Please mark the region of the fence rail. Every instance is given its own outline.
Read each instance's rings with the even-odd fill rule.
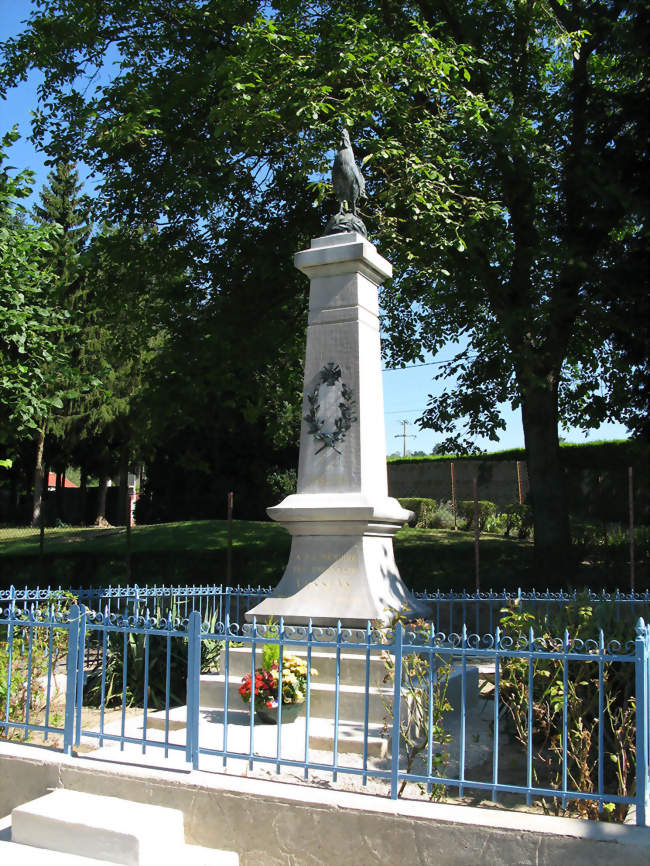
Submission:
[[[63,587],[13,587],[0,591],[0,606],[15,605],[24,609],[35,603],[52,603],[58,605],[71,597],[91,608],[104,612],[137,615],[157,612],[185,618],[197,610],[205,620],[224,622],[227,614],[234,623],[243,621],[245,612],[271,593],[272,587],[232,586],[214,585],[132,585],[68,589]],[[650,621],[650,590],[634,593],[583,592],[516,591],[466,593],[462,592],[415,592],[414,597],[430,606],[430,617],[440,632],[451,633],[466,625],[475,633],[493,633],[499,621],[502,608],[513,605],[548,618],[570,604],[592,604],[610,611],[609,618],[615,622],[634,623],[641,616]]]
[[[103,611],[76,602],[67,607],[48,590],[15,590],[0,602],[0,733],[59,738],[68,755],[83,743],[177,756],[197,768],[226,767],[233,762],[312,774],[350,775],[385,785],[386,795],[396,798],[406,785],[418,785],[432,797],[448,791],[462,798],[472,791],[497,797],[516,794],[531,802],[542,797],[591,817],[613,810],[621,821],[630,806],[636,809],[636,824],[648,824],[650,737],[650,628],[639,618],[626,640],[608,639],[601,629],[593,640],[566,631],[559,638],[506,624],[487,634],[470,633],[465,623],[455,632],[443,633],[435,622],[406,627],[399,621],[393,629],[357,629],[247,624],[232,620],[228,611],[234,594],[241,604],[265,590],[247,588],[236,593],[214,588],[150,588],[135,592],[127,587],[78,594],[90,602],[104,601]],[[263,647],[278,646],[276,682],[282,683],[292,655],[305,658],[304,718],[289,728],[281,723],[289,704],[278,704],[279,722],[274,728],[260,725],[253,702],[243,705],[230,685],[248,671],[253,683],[262,663]],[[480,698],[483,714],[489,713],[489,765],[470,765],[472,731],[479,710],[471,695],[478,677],[491,696]],[[324,712],[315,703],[324,696],[311,665],[329,663],[333,672],[326,713],[331,737],[326,757],[310,743]],[[390,741],[390,755],[382,761],[372,761],[369,752],[378,695],[383,705],[385,735]],[[146,603],[161,598],[188,601],[188,616],[146,614]],[[501,758],[505,731],[514,739],[519,760],[517,780]],[[350,664],[357,664],[362,700],[350,719]],[[340,748],[344,727],[353,725],[361,747],[354,759]],[[222,682],[222,696],[210,703],[201,690]],[[525,600],[553,605],[559,597],[541,594]],[[114,600],[127,603],[131,613],[109,609]],[[201,674],[219,656],[219,673]],[[639,604],[647,598],[617,598],[620,604]],[[179,706],[184,706],[182,729],[176,730]],[[460,604],[481,601],[470,596],[452,599]],[[502,604],[518,595],[483,599]],[[383,682],[375,686],[378,669]]]

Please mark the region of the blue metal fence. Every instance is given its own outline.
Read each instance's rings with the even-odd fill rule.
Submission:
[[[34,603],[57,603],[66,592],[91,609],[136,616],[147,611],[162,613],[171,610],[179,617],[187,617],[196,609],[207,622],[224,622],[227,614],[232,622],[243,622],[245,613],[271,593],[272,587],[233,586],[213,585],[153,585],[142,587],[135,585],[81,588],[72,589],[61,587],[12,587],[0,591],[0,606],[15,605],[25,609]],[[640,616],[650,621],[650,590],[635,593],[579,591],[517,591],[509,591],[469,593],[465,592],[415,592],[414,597],[429,606],[431,619],[435,622],[437,630],[449,633],[460,630],[463,624],[476,633],[493,633],[499,622],[501,608],[517,603],[521,609],[549,618],[570,604],[587,603],[611,609],[612,619],[633,624]]]
[[[491,634],[471,634],[464,624],[458,632],[444,634],[432,623],[407,629],[399,622],[393,630],[329,628],[290,626],[239,625],[227,614],[218,622],[197,608],[185,616],[124,615],[105,608],[100,613],[81,604],[24,605],[16,593],[0,611],[0,733],[60,737],[67,754],[83,742],[181,757],[196,768],[236,761],[301,771],[306,779],[315,772],[382,780],[394,799],[405,784],[418,784],[431,795],[443,789],[464,797],[470,791],[491,795],[516,794],[527,798],[551,798],[565,808],[569,804],[593,808],[636,807],[636,824],[648,824],[650,740],[650,628],[640,618],[627,641],[608,640],[602,631],[592,641],[564,633],[563,637],[508,632],[497,626]],[[252,704],[245,706],[228,693],[235,661],[253,676],[261,664],[262,647],[277,643],[280,683],[288,655],[299,654],[308,662],[304,717],[298,726],[278,724],[260,748],[260,725]],[[491,767],[471,768],[466,762],[473,708],[469,694],[476,665],[491,690]],[[310,737],[320,712],[314,708],[319,686],[310,673],[314,657],[330,657],[333,671],[328,718],[332,737],[327,760],[313,754]],[[370,761],[368,748],[371,726],[371,667],[382,664],[387,678],[382,693],[391,752],[383,762]],[[223,698],[212,710],[220,724],[206,729],[201,670],[203,656],[219,647]],[[504,778],[500,748],[502,733],[516,715],[519,726],[521,781]],[[577,699],[592,700],[587,758],[594,770],[587,782],[578,776],[576,753],[585,739],[573,729]],[[352,657],[361,665],[362,703],[354,720],[343,709],[349,689],[344,669]],[[537,697],[544,696],[550,677],[555,686],[548,703],[558,729],[541,752]],[[354,721],[362,748],[356,761],[339,749],[342,724]],[[446,688],[452,674],[458,683],[452,707],[446,706]],[[174,730],[177,704],[186,705],[182,730]],[[129,725],[129,702],[138,704],[138,726]],[[60,721],[52,710],[56,692],[65,711]],[[91,723],[85,715],[91,694],[97,720]],[[457,758],[447,763],[444,756],[450,738]],[[108,710],[118,715],[117,723],[105,724]],[[416,744],[420,757],[412,762],[408,755]],[[96,646],[97,654],[89,663],[88,644]]]

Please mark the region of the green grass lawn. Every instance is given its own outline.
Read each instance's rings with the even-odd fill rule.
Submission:
[[[131,550],[133,554],[172,552],[197,552],[226,551],[228,540],[226,521],[190,521],[133,527],[131,531]],[[126,553],[126,527],[101,528],[93,527],[55,529],[49,527],[45,533],[44,551],[48,554],[68,554],[72,553],[118,555]],[[268,522],[233,521],[233,548],[242,546],[254,549],[285,547],[287,534],[279,525]],[[21,528],[0,528],[0,555],[38,556],[40,535],[39,529]]]
[[[39,556],[39,534],[37,530],[0,528],[0,586],[19,585],[62,585],[73,586],[122,584],[130,580],[126,567],[126,531],[124,527],[102,529],[90,528],[46,529],[43,560]],[[195,584],[226,584],[227,526],[226,521],[187,521],[177,523],[133,527],[131,534],[131,563],[130,581],[141,585],[168,583]],[[469,531],[405,529],[398,533],[394,542],[397,563],[404,581],[413,590],[475,590],[473,534]],[[281,576],[289,556],[290,536],[281,526],[270,522],[233,521],[232,585],[274,585]],[[557,588],[552,576],[536,575],[533,544],[528,542],[484,533],[480,539],[480,585],[482,590]],[[625,587],[625,576],[620,567],[604,566],[596,562],[576,562],[575,587],[608,588]]]

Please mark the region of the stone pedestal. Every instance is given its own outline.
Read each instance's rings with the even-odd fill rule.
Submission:
[[[364,627],[368,619],[388,621],[394,612],[415,603],[402,581],[394,560],[392,537],[411,514],[388,496],[377,287],[392,274],[391,266],[362,234],[348,233],[314,239],[310,249],[297,253],[293,262],[311,280],[297,492],[268,510],[269,517],[281,523],[292,535],[291,553],[285,573],[272,595],[247,613],[247,618],[283,617],[286,623],[312,622],[316,625],[331,625],[340,619],[343,625]]]

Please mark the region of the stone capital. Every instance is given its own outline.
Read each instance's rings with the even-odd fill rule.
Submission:
[[[317,238],[312,240],[310,249],[301,251],[294,255],[294,265],[311,279],[342,274],[360,273],[377,286],[392,276],[392,265],[378,253],[374,245],[360,233],[353,232]]]

